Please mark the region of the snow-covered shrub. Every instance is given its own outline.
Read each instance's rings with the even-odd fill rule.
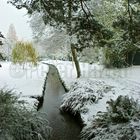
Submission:
[[[91,140],[131,140],[135,140],[140,138],[140,135],[138,135],[140,130],[140,105],[133,99],[126,96],[120,96],[115,100],[111,100],[108,102],[109,106],[107,109],[107,112],[99,112],[91,124],[92,125],[85,126],[81,134],[82,139],[85,140],[85,138]],[[134,124],[138,123],[137,124],[137,125]]]
[[[82,131],[81,138],[81,140],[138,140],[140,139],[136,139],[140,137],[135,133],[135,129],[133,128],[131,124],[127,123],[121,123],[123,124],[110,125],[106,127],[103,126],[103,127],[86,126]],[[139,124],[140,126],[140,123]]]
[[[66,94],[64,96],[60,109],[63,111],[69,111],[74,114],[79,113],[86,113],[88,110],[86,106],[87,105],[95,103],[104,96],[104,94],[110,91],[111,91],[112,87],[108,85],[103,81],[97,80],[93,80],[91,79],[87,80],[79,79],[71,86],[70,91]]]
[[[50,130],[51,130],[48,125],[48,121],[45,119],[46,115],[44,114],[40,114],[34,111],[30,110],[26,108],[23,101],[20,101],[16,95],[11,92],[13,91],[1,89],[0,92],[0,139],[5,140],[45,140],[49,138],[50,136]]]
[[[128,96],[120,96],[115,100],[111,100],[108,102],[109,106],[108,110],[107,115],[111,121],[112,122],[120,123],[127,122],[132,119],[132,117],[140,111],[138,104],[133,98],[129,98]]]

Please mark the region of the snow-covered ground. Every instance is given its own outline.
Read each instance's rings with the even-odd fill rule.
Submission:
[[[108,104],[106,103],[111,99],[115,100],[119,95],[123,95],[123,96],[127,95],[130,97],[132,97],[140,103],[140,66],[135,66],[127,68],[119,69],[108,69],[103,67],[102,65],[94,64],[91,65],[86,63],[80,63],[81,70],[82,74],[82,76],[80,79],[76,79],[76,73],[75,68],[73,62],[54,61],[50,60],[52,61],[45,61],[45,62],[53,64],[57,67],[61,76],[65,83],[70,89],[70,90],[66,95],[65,93],[61,107],[61,109],[65,110],[70,109],[71,112],[75,113],[80,112],[83,122],[87,127],[88,128],[93,122],[95,116],[96,116],[97,112],[106,112]]]
[[[56,60],[47,60],[40,64],[36,67],[28,67],[24,69],[18,66],[13,65],[9,62],[1,62],[2,66],[0,69],[0,88],[6,87],[12,89],[14,89],[17,93],[21,93],[21,97],[27,100],[29,96],[41,95],[45,76],[48,71],[48,67],[45,63],[54,64],[58,69],[61,77],[64,81],[67,86],[70,90],[70,92],[64,95],[63,103],[61,107],[67,107],[68,105],[72,107],[73,112],[79,111],[81,115],[84,124],[89,125],[91,124],[93,119],[97,112],[101,111],[105,112],[107,106],[106,102],[112,99],[116,99],[120,95],[127,95],[134,98],[140,102],[140,66],[135,66],[127,68],[119,69],[107,69],[102,65],[96,64],[80,63],[82,77],[76,80],[76,72],[75,67],[73,62]],[[31,98],[30,101],[31,103]]]
[[[48,66],[45,64],[41,63],[36,67],[30,67],[22,68],[9,62],[1,62],[2,66],[2,68],[0,68],[0,88],[6,87],[10,89],[14,89],[17,93],[21,93],[22,98],[23,97],[28,97],[34,95],[34,96],[43,94],[42,93],[42,89],[45,76],[48,71]],[[89,78],[92,80],[101,80],[105,82],[107,84],[113,86],[116,91],[116,93],[123,94],[128,93],[136,98],[140,97],[139,88],[140,90],[140,73],[139,75],[140,70],[140,66],[134,66],[129,68],[119,69],[105,69],[103,65],[95,64],[89,65],[91,64],[85,63],[80,63],[81,70],[82,74],[81,80],[86,82]],[[53,64],[57,67],[62,78],[68,87],[69,89],[74,82],[75,82],[76,78],[76,72],[74,64],[75,63],[68,61],[52,60],[42,61],[45,63]]]
[[[31,96],[38,96],[42,95],[42,90],[45,77],[48,70],[49,69],[47,65],[40,63],[39,63],[37,67],[29,66],[26,65],[24,68],[21,66],[12,64],[11,62],[0,62],[0,65],[1,63],[2,67],[0,67],[0,88],[6,88],[11,89],[17,93],[17,94],[21,94],[21,99],[25,100],[31,104],[29,105],[33,105],[36,100],[32,98],[29,97]]]

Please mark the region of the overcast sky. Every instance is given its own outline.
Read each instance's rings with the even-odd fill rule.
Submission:
[[[26,16],[26,11],[25,9],[19,10],[18,10],[13,6],[11,4],[7,4],[7,0],[0,0],[0,30],[6,37],[8,30],[10,24],[14,24],[18,38],[21,39],[27,40],[31,40],[32,36],[31,30],[29,26],[29,22],[28,24],[27,22],[29,19],[27,15]]]

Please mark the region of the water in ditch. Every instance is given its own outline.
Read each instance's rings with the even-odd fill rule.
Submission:
[[[62,96],[65,92],[64,88],[60,80],[59,81],[59,76],[57,70],[54,66],[50,65],[49,68],[49,72],[47,78],[46,89],[45,91],[43,104],[41,108],[40,109],[41,112],[45,112],[47,114],[47,118],[49,122],[49,126],[52,127],[52,135],[51,140],[80,140],[79,135],[80,135],[81,127],[80,123],[79,122],[76,117],[72,117],[72,116],[68,114],[64,114],[60,113],[59,107],[60,107]]]

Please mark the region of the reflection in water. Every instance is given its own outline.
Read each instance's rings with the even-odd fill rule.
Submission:
[[[59,76],[56,68],[52,65],[49,66],[49,71],[46,86],[46,90],[45,92],[43,105],[41,109],[40,110],[41,112],[45,112],[47,114],[47,118],[49,122],[51,127],[53,128],[52,132],[52,136],[51,140],[80,140],[79,136],[80,134],[81,129],[81,125],[76,121],[76,119],[71,117],[70,115],[66,114],[61,115],[59,108],[61,103],[62,95],[66,93],[65,92],[64,88],[61,83],[59,79]]]

